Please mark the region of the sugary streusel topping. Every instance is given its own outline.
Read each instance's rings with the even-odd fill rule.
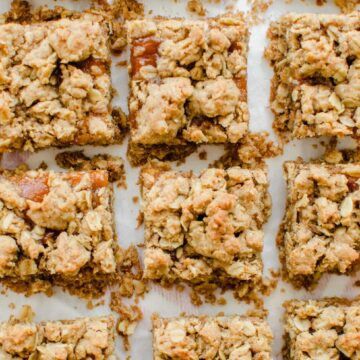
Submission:
[[[61,360],[72,359],[76,360],[85,359],[92,359],[103,360],[112,358],[114,350],[114,322],[112,317],[100,317],[96,318],[83,318],[71,321],[63,321],[43,322],[38,324],[27,322],[23,322],[13,319],[6,323],[0,324],[0,359],[35,359],[45,360],[54,359]]]
[[[285,317],[286,342],[284,352],[284,358],[289,360],[316,359],[333,359],[344,358],[354,360],[359,358],[360,348],[360,305],[359,301],[351,302],[339,299],[327,299],[318,301],[312,300],[307,301],[293,300],[285,303],[286,312]]]
[[[270,43],[266,51],[266,56],[273,66],[275,74],[273,79],[271,101],[271,108],[275,115],[274,127],[285,137],[301,138],[328,135],[334,136],[355,135],[360,127],[360,54],[359,50],[360,34],[360,12],[355,12],[348,15],[289,14],[282,17],[279,21],[272,23],[268,32]]]
[[[215,359],[228,359],[232,360],[243,359],[252,359],[261,360],[272,359],[271,352],[271,348],[273,336],[270,327],[264,319],[238,316],[226,317],[193,317],[182,317],[171,319],[166,319],[157,317],[153,319],[153,336],[154,360],[177,359],[181,360],[194,359],[202,359],[206,360]]]
[[[0,176],[0,278],[15,278],[25,280],[46,276],[72,277],[86,268],[92,268],[93,276],[97,273],[109,274],[115,272],[116,264],[114,252],[116,246],[112,210],[112,188],[108,181],[107,171],[100,171],[57,173],[39,170],[26,172],[20,175],[8,176]]]
[[[226,15],[206,21],[200,21],[179,19],[159,20],[135,20],[127,23],[128,33],[128,41],[131,46],[130,84],[131,92],[129,103],[132,142],[147,145],[161,144],[174,145],[186,142],[197,143],[235,143],[246,134],[248,126],[247,90],[246,75],[247,69],[246,58],[247,54],[248,30],[243,15]]]
[[[170,282],[181,280],[193,283],[217,281],[218,286],[226,287],[229,282],[233,281],[242,287],[247,283],[257,283],[261,278],[262,268],[261,253],[263,246],[263,234],[262,227],[270,212],[271,200],[267,191],[268,183],[266,170],[248,170],[235,167],[225,170],[212,168],[204,171],[199,176],[171,171],[163,171],[151,166],[143,168],[142,174],[143,198],[142,208],[145,222],[145,277]]]
[[[303,281],[308,285],[313,281],[317,281],[323,272],[331,272],[348,273],[359,260],[360,242],[358,234],[360,230],[358,203],[360,199],[360,165],[356,164],[345,165],[341,164],[335,165],[307,164],[288,162],[284,164],[288,188],[287,208],[284,220],[281,248],[287,271],[290,279]]]
[[[103,17],[99,15],[84,14],[80,19],[64,19],[28,25],[9,23],[0,26],[0,152],[18,149],[28,150],[70,144],[111,144],[119,134],[117,126],[111,116],[111,81],[109,71],[110,58],[109,43],[109,30]]]

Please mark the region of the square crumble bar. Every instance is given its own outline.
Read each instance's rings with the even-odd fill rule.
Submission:
[[[355,12],[348,15],[289,14],[272,23],[268,31],[270,42],[265,55],[272,65],[274,70],[271,95],[271,108],[275,116],[274,127],[285,140],[308,137],[358,135],[360,126],[360,12]]]
[[[284,304],[285,310],[285,346],[283,352],[283,358],[287,360],[318,359],[349,359],[354,360],[359,358],[360,350],[360,300],[349,301],[345,299],[331,298],[320,300],[292,300],[288,301]]]
[[[217,288],[233,290],[235,297],[240,298],[250,294],[262,280],[262,270],[263,226],[271,212],[271,199],[268,190],[267,171],[262,169],[250,170],[233,167],[226,170],[212,168],[204,170],[198,177],[189,172],[167,171],[166,165],[150,166],[143,167],[141,174],[142,198],[143,196],[142,208],[145,226],[145,265],[144,276],[166,285],[178,282],[185,282],[196,289],[213,290]]]
[[[60,360],[72,359],[76,360],[85,359],[94,359],[98,360],[115,359],[114,355],[115,343],[114,322],[113,317],[104,317],[82,318],[74,320],[48,321],[41,322],[37,324],[12,318],[7,322],[0,324],[0,359],[36,359],[43,360],[56,359]]]
[[[296,286],[313,287],[324,273],[336,273],[347,274],[359,266],[360,244],[359,232],[360,228],[360,212],[359,208],[360,194],[359,186],[360,182],[360,164],[345,164],[331,165],[294,162],[285,162],[284,167],[288,193],[285,216],[278,237],[278,242],[280,246],[280,253],[287,276]]]
[[[136,147],[144,147],[150,150],[161,147],[174,148],[189,144],[212,143],[235,143],[247,133],[248,127],[247,84],[247,54],[249,33],[243,14],[225,15],[204,21],[200,20],[169,19],[137,20],[127,22],[128,42],[131,47],[129,111],[131,132],[131,146]]]
[[[116,255],[117,245],[113,215],[113,189],[108,180],[108,172],[100,170],[80,172],[56,173],[52,171],[39,170],[0,175],[0,282],[16,290],[31,293],[49,290],[52,285],[59,285],[79,295],[100,295],[116,271]]]
[[[34,150],[53,146],[82,145],[88,144],[103,145],[114,143],[120,136],[119,128],[112,116],[111,102],[112,94],[110,71],[111,58],[110,53],[110,25],[104,16],[86,12],[76,17],[30,24],[7,23],[0,26],[0,153],[15,150]]]
[[[267,322],[263,318],[240,316],[218,316],[214,317],[202,316],[198,317],[192,316],[183,316],[183,317],[167,319],[157,317],[153,318],[153,344],[154,360],[177,359],[243,359],[272,360],[271,349],[273,337],[271,330]]]

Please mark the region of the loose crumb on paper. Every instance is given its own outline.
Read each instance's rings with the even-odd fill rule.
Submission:
[[[256,168],[265,166],[265,159],[275,157],[281,155],[283,151],[282,147],[275,144],[275,143],[268,139],[268,132],[260,132],[258,133],[250,133],[240,140],[238,144],[234,145],[229,145],[225,147],[225,153],[217,160],[209,165],[209,167],[226,168],[233,166],[240,166],[244,168]]]
[[[199,159],[202,160],[206,160],[208,159],[208,155],[206,151],[204,150],[200,152],[199,153]]]
[[[137,204],[139,201],[139,197],[137,196],[133,196],[132,200],[134,204]]]
[[[188,0],[187,5],[187,9],[188,11],[196,14],[201,17],[206,16],[206,11],[203,5],[202,0]]]
[[[250,25],[256,25],[261,24],[264,20],[263,15],[273,3],[273,0],[248,0],[248,2],[251,6],[250,12],[249,15],[249,19]]]
[[[119,335],[122,336],[125,351],[130,351],[130,346],[129,337],[133,335],[137,326],[138,322],[143,318],[143,314],[139,306],[135,304],[131,305],[125,305],[122,300],[122,298],[117,292],[112,292],[110,306],[111,310],[119,314],[120,316],[117,322],[116,329]]]
[[[133,245],[126,249],[120,249],[117,255],[119,266],[119,286],[117,290],[118,294],[124,297],[130,298],[135,295],[137,297],[142,297],[148,290],[147,286],[147,282],[142,279],[143,273],[139,256],[138,252],[135,246]]]
[[[126,179],[124,167],[124,162],[122,158],[117,156],[113,156],[108,154],[101,154],[90,157],[86,156],[83,151],[66,151],[60,153],[56,155],[55,159],[58,166],[65,169],[70,169],[78,171],[100,170],[104,170],[108,171],[109,175],[109,182],[116,182],[119,187],[126,187]]]
[[[340,9],[343,13],[349,13],[355,10],[358,5],[360,4],[360,0],[334,0],[334,2]],[[316,0],[316,4],[319,6],[322,6],[326,4],[327,2],[327,0]]]

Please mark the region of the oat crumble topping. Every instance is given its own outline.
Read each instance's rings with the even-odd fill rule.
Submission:
[[[358,266],[360,249],[359,230],[359,215],[358,204],[360,177],[360,167],[359,163],[349,164],[317,164],[297,162],[286,162],[284,167],[288,193],[285,216],[279,232],[278,239],[286,277],[297,286],[313,287],[324,273],[333,273],[348,274]]]
[[[343,299],[330,298],[322,300],[306,300],[308,301],[294,300],[288,301],[284,304],[285,310],[285,347],[283,353],[284,359],[289,360],[316,359],[349,359],[353,360],[358,359],[360,350],[360,340],[359,336],[360,326],[360,304],[358,300],[350,301]]]
[[[271,352],[271,348],[273,336],[270,327],[264,319],[244,316],[224,316],[210,317],[204,316],[198,317],[192,316],[167,319],[156,316],[153,319],[153,340],[154,360],[177,359],[181,360],[192,359],[202,359],[206,360],[215,359],[227,359],[231,360],[240,359],[268,360],[272,359]]]
[[[77,360],[84,359],[97,359],[95,360],[115,359],[113,355],[115,347],[114,340],[114,320],[110,317],[96,317],[92,318],[82,318],[74,320],[68,320],[43,322],[36,324],[29,321],[21,321],[12,317],[8,322],[0,324],[0,358],[5,360],[9,359],[34,359],[45,360],[54,359],[61,360],[72,359]]]
[[[16,150],[34,150],[51,146],[79,145],[90,144],[103,145],[114,143],[120,135],[120,130],[111,114],[111,102],[112,94],[110,74],[110,65],[111,61],[109,43],[111,25],[104,14],[89,11],[77,16],[46,21],[39,20],[28,23],[9,22],[0,26],[1,51],[0,56],[0,152]]]
[[[261,254],[263,246],[263,226],[269,216],[271,207],[271,199],[267,190],[268,186],[267,173],[265,169],[248,170],[235,167],[226,170],[213,168],[205,170],[198,176],[188,173],[171,172],[164,164],[151,164],[142,168],[140,181],[142,188],[142,210],[144,214],[145,232],[145,263],[144,276],[149,279],[156,280],[164,285],[183,281],[195,287],[201,285],[214,290],[219,287],[224,289],[231,288],[238,299],[247,296],[261,280],[262,272]]]
[[[348,15],[289,14],[272,23],[268,31],[270,43],[265,53],[266,57],[274,68],[271,97],[271,108],[275,116],[274,128],[285,141],[294,138],[316,137],[324,135],[342,137],[346,135],[356,136],[360,127],[360,71],[359,48],[360,34],[359,30],[360,22],[360,12],[354,12]]]
[[[113,190],[106,171],[98,170],[83,172],[56,173],[52,171],[35,170],[23,172],[6,172],[0,176],[0,281],[16,290],[31,293],[49,290],[52,285],[59,285],[79,295],[101,295],[116,271],[117,263],[116,255],[117,246],[112,209]]]
[[[206,21],[198,20],[172,19],[137,20],[127,22],[128,42],[131,47],[131,63],[129,67],[130,76],[129,119],[131,131],[131,147],[145,147],[151,150],[160,146],[169,150],[189,144],[214,143],[236,143],[248,132],[247,79],[247,57],[248,30],[243,14],[233,15],[229,14],[216,18],[211,18]],[[137,157],[133,150],[129,154]]]

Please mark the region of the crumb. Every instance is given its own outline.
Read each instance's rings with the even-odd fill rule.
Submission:
[[[250,26],[251,25],[257,25],[261,24],[264,20],[262,16],[263,13],[266,12],[273,2],[273,0],[248,0],[248,2],[251,6],[249,17]]]
[[[43,170],[47,170],[48,168],[47,162],[46,164],[43,160],[39,165],[36,170],[41,170],[39,169]]]
[[[137,228],[138,228],[143,224],[144,220],[144,213],[140,210],[137,217]]]
[[[116,327],[117,332],[122,336],[125,352],[130,350],[129,336],[133,335],[135,331],[138,322],[143,318],[143,314],[139,306],[133,305],[128,306],[123,303],[121,298],[118,293],[112,291],[111,296],[110,309],[120,315]]]
[[[148,12],[148,13],[150,16],[153,12],[154,11],[150,9]]]
[[[190,12],[195,13],[199,16],[204,16],[206,15],[206,11],[203,5],[201,0],[188,0],[187,5],[187,10]]]
[[[122,296],[129,298],[134,295],[137,297],[142,297],[147,291],[147,282],[142,279],[143,272],[142,270],[138,252],[135,246],[131,246],[127,249],[120,249],[117,255],[119,266],[119,286],[117,292]]]
[[[283,288],[281,288],[280,291],[281,293],[285,293],[287,291]]]
[[[318,149],[318,144],[312,144],[312,146],[314,149]]]
[[[135,0],[114,0],[112,5],[112,9],[113,13],[116,18],[120,17],[122,19],[126,20],[130,20],[138,18],[143,18],[144,16],[144,5],[140,3]]]
[[[20,313],[18,317],[19,320],[25,322],[32,322],[33,318],[34,318],[35,314],[33,311],[31,306],[29,305],[23,305],[21,309]]]
[[[87,300],[86,307],[89,311],[90,310],[94,309],[95,306],[94,305],[92,301],[90,299],[88,302]]]
[[[340,9],[343,13],[349,13],[355,10],[358,5],[360,4],[360,0],[335,0],[335,3]],[[317,0],[320,1],[322,0]]]
[[[273,278],[280,278],[281,276],[281,271],[280,269],[276,270],[272,268],[270,268],[270,273]]]
[[[177,292],[183,292],[185,290],[185,286],[181,284],[176,284],[175,288]]]
[[[262,308],[253,308],[255,309],[251,309],[247,311],[246,311],[245,315],[249,317],[257,317],[264,318],[268,316],[268,311],[266,309]]]
[[[207,160],[207,155],[208,155],[206,151],[204,150],[200,152],[199,155],[199,159],[202,160]]]
[[[273,276],[273,274],[271,274],[273,278],[263,277],[262,282],[262,284],[260,288],[260,292],[264,295],[266,296],[270,296],[272,292],[276,289],[278,282],[279,275],[280,274],[276,273],[276,277]]]
[[[238,144],[234,145],[229,145],[225,147],[225,154],[221,156],[218,160],[209,165],[209,167],[226,168],[233,166],[240,166],[243,168],[257,168],[265,166],[265,159],[275,157],[282,154],[283,150],[281,146],[276,145],[271,141],[267,139],[269,133],[265,132],[261,132],[257,133],[250,133],[240,140]]]
[[[14,309],[16,308],[16,304],[12,302],[8,305],[9,307],[9,308],[13,310]]]
[[[358,281],[355,281],[353,285],[357,287],[360,287],[360,280],[356,280]]]
[[[222,306],[227,304],[227,302],[225,298],[221,297],[217,299],[216,303],[217,305],[221,305]]]
[[[123,60],[118,62],[117,61],[116,66],[120,67],[124,67],[127,66],[127,60]]]
[[[122,186],[126,186],[126,180],[124,168],[124,162],[121,157],[104,154],[95,155],[95,156],[91,158],[86,156],[82,150],[80,151],[67,151],[57,154],[55,158],[57,165],[62,168],[66,169],[70,169],[78,171],[101,170],[107,170],[109,174],[109,182],[119,182]]]
[[[226,5],[225,10],[226,8],[226,11],[230,12],[234,11],[235,7],[235,5],[231,4],[230,5]]]
[[[133,196],[132,200],[134,204],[137,204],[139,201],[139,197],[137,196]]]

